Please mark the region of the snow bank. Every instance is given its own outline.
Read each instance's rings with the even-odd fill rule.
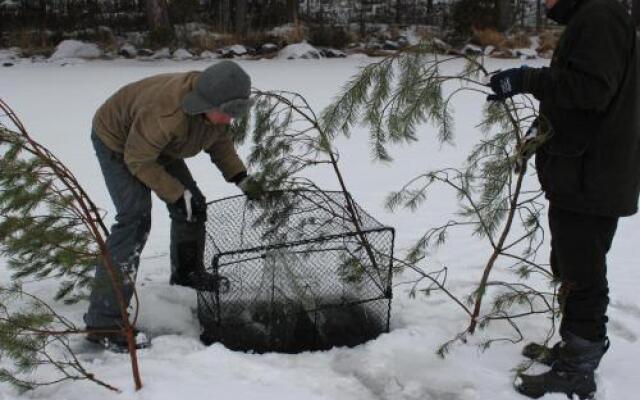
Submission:
[[[324,57],[320,51],[306,42],[302,42],[295,44],[289,45],[283,48],[280,52],[277,58],[280,59],[285,59],[289,60],[294,59],[319,59]]]
[[[136,47],[129,43],[125,43],[119,50],[119,54],[127,58],[135,58],[138,54]]]
[[[204,51],[200,53],[200,58],[205,59],[213,59],[218,58],[218,55],[215,53],[211,51],[207,50]]]
[[[14,61],[19,59],[21,53],[19,48],[15,47],[7,49],[0,49],[0,62],[9,61]]]
[[[531,48],[521,48],[517,49],[514,49],[513,51],[515,55],[522,59],[534,59],[538,57],[538,54],[536,50]]]
[[[346,53],[340,50],[330,48],[322,49],[322,53],[325,57],[330,58],[342,58],[346,57]]]
[[[169,48],[165,47],[156,51],[151,57],[153,59],[166,59],[171,57],[171,52]]]
[[[219,50],[218,51],[221,56],[229,58],[239,56],[243,56],[248,54],[250,50],[246,47],[242,45],[237,44],[230,46],[226,47]]]
[[[17,63],[21,62],[21,50],[15,47],[8,49],[0,49],[0,66],[9,67],[13,66]]]
[[[181,48],[176,50],[175,50],[172,55],[174,59],[179,60],[184,60],[191,59],[193,58],[193,54],[191,54],[188,50]]]
[[[103,53],[98,46],[92,43],[89,43],[76,40],[64,40],[58,44],[54,53],[49,59],[53,61],[58,60],[79,58],[80,59],[95,59],[101,57]]]

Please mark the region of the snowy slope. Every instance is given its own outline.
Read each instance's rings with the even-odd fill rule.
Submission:
[[[521,361],[519,346],[498,343],[482,354],[473,343],[455,348],[447,359],[441,360],[434,353],[438,346],[466,327],[465,315],[439,293],[427,298],[409,299],[407,285],[396,286],[392,318],[392,332],[357,348],[296,355],[256,355],[232,352],[217,344],[208,348],[199,343],[194,291],[168,286],[169,264],[168,256],[169,222],[163,203],[154,198],[152,234],[145,250],[138,280],[142,305],[140,326],[155,335],[154,348],[140,353],[144,389],[136,394],[132,389],[127,356],[99,353],[82,355],[90,369],[104,380],[125,390],[120,396],[86,383],[67,383],[35,391],[23,398],[67,400],[94,400],[244,399],[287,400],[292,399],[379,400],[508,400],[521,398],[511,388],[513,369]],[[109,211],[108,222],[112,222],[113,210],[88,138],[92,113],[108,95],[125,83],[157,73],[203,69],[207,62],[152,62],[114,61],[65,66],[24,63],[0,70],[0,96],[14,107],[34,136],[66,161],[97,203]],[[458,165],[479,135],[476,128],[484,98],[478,94],[456,98],[456,147],[441,147],[433,139],[436,131],[425,126],[422,142],[394,149],[395,164],[370,164],[366,132],[359,130],[350,141],[338,141],[345,178],[359,204],[383,222],[397,227],[397,245],[401,251],[425,229],[447,220],[454,207],[453,195],[444,191],[435,193],[429,204],[416,214],[386,212],[382,204],[387,193],[416,174],[430,169]],[[610,333],[613,344],[599,371],[600,400],[632,399],[636,391],[635,366],[640,359],[640,309],[637,292],[640,276],[635,254],[640,218],[623,219],[610,256],[610,279],[612,295]],[[327,105],[338,89],[367,59],[268,61],[241,62],[254,79],[254,86],[264,89],[284,89],[302,92],[317,109]],[[490,251],[485,244],[463,233],[430,260],[434,269],[444,264],[450,268],[450,289],[462,296],[470,292]],[[204,193],[211,199],[238,193],[235,187],[226,183],[204,155],[188,161]],[[533,318],[522,324],[528,341],[543,338],[546,320]],[[53,294],[52,281],[29,285],[29,289],[47,299]],[[80,325],[85,304],[59,308]],[[328,188],[337,187],[329,170],[320,171],[311,176]],[[0,400],[18,398],[16,391],[3,384],[0,388]],[[493,337],[512,334],[505,326],[495,325],[486,333]],[[507,68],[520,62],[493,61],[489,69]],[[0,270],[0,280],[9,279],[4,266]],[[408,274],[397,278],[398,283],[413,278]],[[532,61],[532,66],[542,65],[544,61]],[[509,272],[497,272],[511,279]],[[561,399],[565,396],[551,396],[547,399]]]

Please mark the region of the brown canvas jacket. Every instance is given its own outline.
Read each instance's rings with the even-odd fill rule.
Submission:
[[[195,72],[162,74],[147,78],[124,86],[108,99],[97,111],[93,120],[93,128],[96,134],[110,150],[123,154],[125,162],[131,173],[139,179],[165,201],[171,203],[177,201],[184,193],[184,186],[175,178],[167,173],[163,165],[173,160],[192,157],[204,150],[210,155],[212,161],[220,170],[227,181],[246,170],[235,149],[232,139],[223,127],[218,127],[211,124],[200,115],[190,116],[182,112],[181,103],[185,95],[192,90],[200,72]]]

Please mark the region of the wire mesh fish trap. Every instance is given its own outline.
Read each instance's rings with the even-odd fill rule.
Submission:
[[[207,344],[219,342],[234,350],[265,352],[271,351],[293,353],[308,350],[322,350],[337,346],[355,346],[388,331],[391,307],[394,230],[382,225],[341,192],[298,191],[286,193],[274,200],[261,205],[246,200],[243,195],[209,203],[205,262],[210,272],[229,281],[228,288],[198,293],[198,314],[203,332],[200,339]]]

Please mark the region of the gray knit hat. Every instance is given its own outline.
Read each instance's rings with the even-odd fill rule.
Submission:
[[[248,74],[236,63],[232,61],[223,61],[206,68],[198,78],[194,90],[186,95],[182,103],[183,110],[188,114],[194,115],[209,111],[213,108],[217,108],[237,119],[247,113],[252,104],[250,97],[251,91],[251,80]]]

